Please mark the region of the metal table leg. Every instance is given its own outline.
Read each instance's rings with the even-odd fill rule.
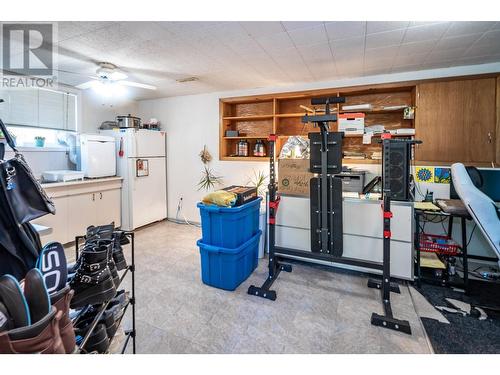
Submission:
[[[420,236],[420,214],[416,209],[415,211],[415,219],[416,225],[415,238],[416,260],[417,282],[417,287],[420,288],[421,286],[421,277],[420,256],[420,244],[419,240]]]
[[[463,270],[464,274],[463,278],[464,284],[464,289],[467,294],[468,288],[468,265],[467,252],[466,223],[466,219],[465,217],[461,217],[462,246],[463,264]]]

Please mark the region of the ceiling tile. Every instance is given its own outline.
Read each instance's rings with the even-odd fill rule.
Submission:
[[[239,37],[232,39],[228,39],[222,42],[234,51],[239,54],[248,54],[253,52],[257,53],[262,51],[262,47],[255,40],[249,36]]]
[[[430,41],[415,42],[413,43],[401,44],[399,47],[399,52],[397,52],[401,55],[416,54],[422,54],[424,55],[430,52],[435,46],[437,42],[436,40],[432,40]]]
[[[319,43],[321,44],[310,45],[306,45],[298,47],[299,52],[304,59],[310,61],[316,59],[328,59],[333,60],[333,56],[328,43]]]
[[[259,44],[265,49],[269,51],[275,49],[284,49],[294,47],[294,45],[287,32],[283,32],[269,36],[261,37],[256,39]]]
[[[76,37],[89,32],[88,29],[83,26],[81,22],[76,22],[70,21],[72,22],[57,22],[57,38],[58,42],[72,38]]]
[[[366,36],[366,48],[376,48],[394,45],[399,45],[404,35],[405,31],[404,29],[398,29],[400,30],[395,30],[387,32],[383,32],[374,34],[370,34]]]
[[[306,28],[296,29],[288,32],[293,41],[296,46],[300,46],[320,43],[329,41],[325,29],[323,25],[319,25],[311,28]]]
[[[390,31],[400,29],[404,29],[408,26],[409,22],[410,21],[368,21],[367,24],[367,34],[372,34],[374,33]]]
[[[429,63],[442,62],[454,60],[462,57],[466,50],[465,48],[452,48],[454,49],[442,50],[435,49],[426,57],[425,64]]]
[[[457,66],[468,65],[483,64],[487,63],[500,62],[500,54],[496,54],[498,55],[487,56],[473,57],[462,58],[455,60],[452,64],[452,65]]]
[[[469,34],[482,33],[487,31],[492,28],[495,24],[495,22],[471,21],[458,21],[456,22],[452,22],[445,34],[444,37],[452,36],[456,36]]]
[[[423,41],[428,40],[436,40],[441,38],[446,31],[450,25],[447,21],[443,23],[436,23],[428,24],[420,26],[413,27],[409,27],[406,31],[403,43],[407,43]]]
[[[354,37],[356,38],[352,38],[340,40],[330,41],[330,44],[334,53],[335,54],[337,50],[347,51],[348,50],[364,51],[365,47],[365,38],[363,37]]]
[[[211,36],[215,37],[220,40],[228,39],[233,38],[237,36],[247,36],[248,32],[237,22],[221,22],[221,23],[213,27],[206,30],[205,32],[207,36]]]
[[[483,45],[492,45],[490,46],[498,45],[500,40],[500,30],[493,30],[483,34],[483,36],[474,44]]]
[[[405,66],[421,64],[426,60],[427,54],[410,54],[406,53],[404,54],[398,54],[394,61],[394,66]]]
[[[405,65],[399,66],[393,65],[393,66],[390,71],[392,72],[390,73],[397,73],[402,72],[415,71],[420,69],[422,65],[418,64],[412,64],[410,65]]]
[[[386,74],[390,72],[390,66],[386,66],[380,66],[372,68],[364,69],[363,74],[365,76],[378,75],[382,74]]]
[[[455,37],[444,37],[438,41],[435,48],[441,50],[456,48],[468,48],[484,34],[479,33],[474,34],[457,36]]]
[[[499,53],[500,53],[500,46],[499,44],[491,45],[486,45],[474,44],[468,49],[464,55],[464,57],[486,56],[491,55],[495,55]]]
[[[283,21],[285,22],[281,22],[287,32],[288,31],[304,28],[309,28],[319,26],[324,24],[324,22],[318,21]]]
[[[256,21],[254,22],[240,22],[240,24],[252,37],[256,38],[264,36],[269,35],[277,34],[285,31],[281,22],[275,21]]]
[[[371,49],[366,49],[365,52],[364,57],[365,55],[365,60],[369,59],[373,59],[384,58],[393,59],[398,54],[399,46],[388,46],[390,47],[386,47]]]
[[[329,40],[335,40],[351,38],[358,37],[364,37],[366,29],[366,22],[356,21],[337,21],[333,22],[328,22],[324,24],[326,28]]]
[[[388,57],[380,56],[382,57],[372,58],[368,58],[367,60],[366,56],[364,62],[364,67],[368,69],[373,69],[378,67],[383,68],[381,67],[389,68],[393,65],[394,57]]]

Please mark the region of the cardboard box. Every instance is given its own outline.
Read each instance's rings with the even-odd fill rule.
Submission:
[[[237,199],[234,207],[239,206],[254,200],[258,198],[257,192],[257,188],[255,187],[237,186],[233,185],[222,189],[223,190],[231,192],[237,195]]]
[[[315,175],[309,172],[310,163],[309,159],[279,159],[278,164],[278,191],[282,194],[309,197],[310,186],[310,179]]]

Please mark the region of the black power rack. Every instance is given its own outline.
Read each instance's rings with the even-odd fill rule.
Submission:
[[[122,314],[118,323],[119,327],[129,305],[132,309],[132,329],[125,331],[125,340],[120,354],[124,354],[127,348],[130,339],[132,339],[132,353],[136,355],[136,314],[135,307],[136,303],[135,296],[135,239],[134,232],[127,231],[123,233],[129,238],[131,249],[131,258],[129,264],[120,277],[120,283],[117,288],[118,289],[129,271],[131,274],[131,295],[126,305],[124,306]],[[78,354],[86,354],[84,347],[98,323],[104,312],[108,306],[112,298],[100,306],[96,315],[90,326],[88,331],[78,346],[76,352]],[[91,305],[89,305],[82,308],[73,320],[73,325],[75,325],[82,316],[87,312]],[[77,236],[75,239],[75,245],[76,259],[78,259],[80,249],[79,248],[80,241],[85,239],[85,236]],[[114,337],[110,339],[110,345],[114,338]]]
[[[276,135],[270,135],[269,140],[270,171],[269,178],[269,217],[268,221],[269,239],[269,275],[261,287],[251,285],[248,290],[248,294],[266,298],[274,301],[278,295],[271,288],[281,272],[292,272],[292,266],[282,262],[287,255],[300,258],[321,260],[382,271],[382,281],[369,279],[368,287],[381,289],[381,297],[384,310],[384,315],[373,313],[371,317],[371,324],[411,334],[411,328],[408,321],[396,319],[393,315],[390,300],[390,292],[400,293],[398,284],[390,282],[390,243],[391,239],[390,222],[392,215],[390,208],[390,145],[392,141],[389,135],[384,135],[382,143],[384,159],[383,168],[384,188],[383,221],[383,263],[343,257],[342,229],[342,190],[340,180],[334,175],[342,170],[342,143],[343,133],[329,132],[328,122],[337,122],[337,115],[330,113],[329,104],[345,102],[345,98],[339,97],[312,99],[312,105],[325,104],[325,114],[320,115],[304,116],[302,122],[311,122],[320,129],[320,133],[310,133],[311,145],[311,172],[319,173],[319,177],[311,179],[311,251],[277,247],[275,243],[275,235],[276,215],[280,201],[277,187],[275,165],[275,149]]]

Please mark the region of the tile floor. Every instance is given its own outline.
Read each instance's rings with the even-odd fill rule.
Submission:
[[[367,276],[339,270],[302,264],[295,265],[292,273],[282,273],[275,285],[278,297],[274,302],[245,294],[249,284],[261,284],[266,277],[267,261],[261,259],[258,269],[234,293],[206,286],[201,282],[199,252],[195,241],[201,237],[199,228],[167,222],[161,222],[136,231],[137,353],[428,353],[432,351],[426,338],[415,309],[408,287],[402,286],[400,295],[392,293],[393,309],[397,317],[409,320],[413,331],[412,336],[370,325],[371,312],[382,312],[378,290],[366,288]]]

